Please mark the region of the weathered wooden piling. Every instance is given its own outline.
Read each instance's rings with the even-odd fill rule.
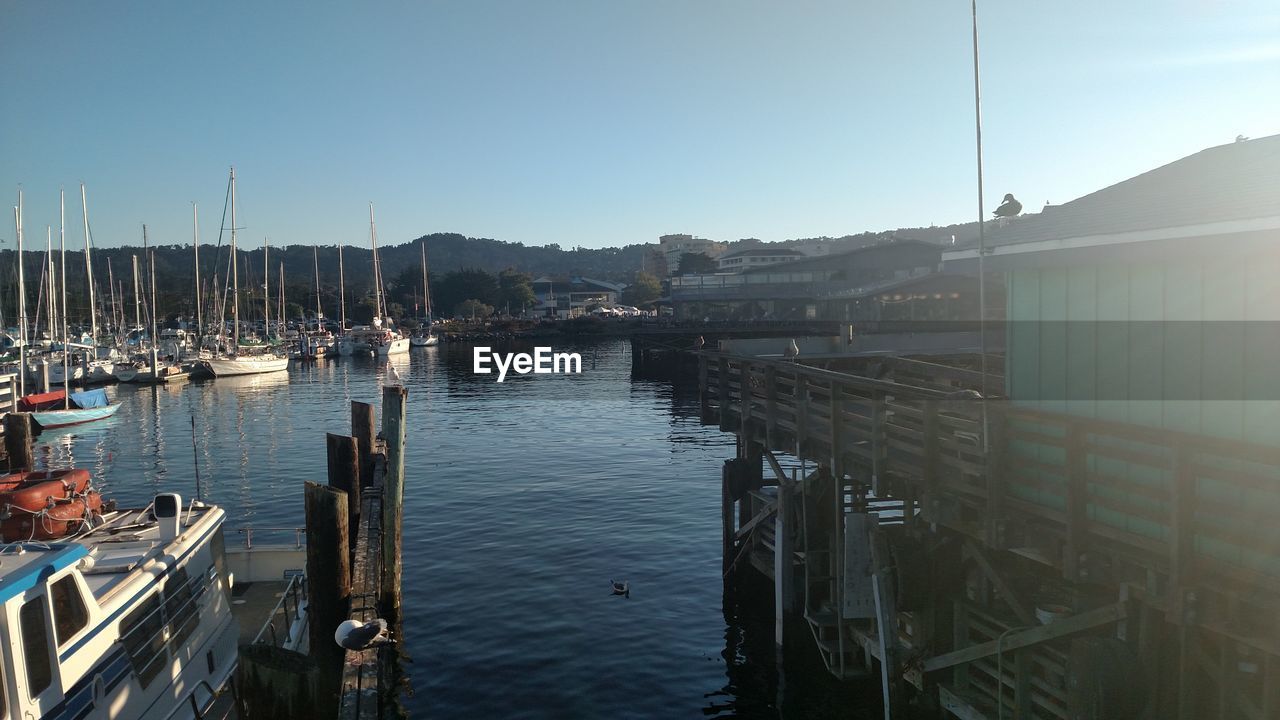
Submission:
[[[308,481],[305,486],[305,505],[307,552],[306,570],[307,576],[310,652],[321,668],[321,707],[336,709],[337,692],[344,652],[334,641],[334,630],[348,617],[351,589],[348,497],[345,492]]]
[[[320,702],[322,697],[321,668],[312,657],[267,643],[260,643],[240,647],[236,682],[240,718],[260,718],[282,720],[286,718],[317,718],[326,716],[324,703]]]
[[[355,401],[351,402],[351,424],[352,434],[356,439],[358,444],[360,471],[360,482],[361,486],[367,486],[372,482],[373,470],[373,456],[376,439],[376,426],[374,409],[372,404]]]
[[[8,461],[9,470],[15,472],[29,470],[34,466],[33,449],[32,451],[33,429],[30,414],[13,412],[5,415],[3,423],[4,427],[4,443]]]
[[[326,437],[327,470],[329,487],[346,492],[349,513],[348,526],[349,530],[358,528],[361,503],[360,462],[357,437],[328,433]],[[354,547],[356,536],[352,531],[350,537],[351,547]]]
[[[404,451],[407,390],[402,386],[384,386],[383,395],[383,437],[386,444],[386,469],[383,493],[382,516],[383,571],[382,584],[382,595],[384,604],[392,616],[398,621],[400,614],[402,515],[404,480]]]

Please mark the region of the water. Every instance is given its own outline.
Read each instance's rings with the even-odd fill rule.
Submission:
[[[502,384],[472,374],[468,347],[423,348],[390,362],[409,390],[404,529],[404,632],[412,694],[404,703],[414,717],[629,718],[777,717],[772,610],[733,602],[726,622],[722,594],[719,515],[721,462],[734,454],[732,436],[698,423],[696,395],[664,384],[630,380],[628,344],[614,341],[577,347],[584,360],[584,374],[510,377]],[[156,491],[195,492],[197,463],[206,497],[227,507],[230,526],[298,528],[303,523],[302,482],[325,480],[325,432],[349,433],[349,400],[380,403],[380,388],[389,371],[386,361],[346,359],[290,369],[286,375],[231,378],[152,388],[117,387],[108,392],[124,404],[115,419],[39,437],[38,462],[59,468],[74,463],[92,470],[107,495],[125,504],[145,504]],[[796,716],[813,717],[831,703],[849,718],[849,706],[821,684],[821,665],[789,671],[788,686],[805,688]],[[630,581],[630,599],[610,595],[610,579]]]

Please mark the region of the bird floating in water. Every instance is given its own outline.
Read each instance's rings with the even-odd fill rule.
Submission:
[[[1013,194],[1005,194],[1002,204],[993,211],[993,215],[997,217],[1014,217],[1021,213],[1022,209],[1022,204],[1014,198]]]
[[[345,649],[359,651],[395,642],[387,634],[387,623],[384,619],[378,618],[365,623],[354,620],[348,620],[341,623],[338,627],[334,636],[336,643]]]
[[[625,580],[621,581],[611,580],[611,591],[613,595],[620,595],[629,599],[629,582]]]

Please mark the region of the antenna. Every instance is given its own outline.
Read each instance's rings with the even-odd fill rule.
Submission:
[[[193,414],[190,419],[194,466],[195,472],[195,496],[198,501],[203,501],[199,471],[198,454],[195,429],[195,419]]]

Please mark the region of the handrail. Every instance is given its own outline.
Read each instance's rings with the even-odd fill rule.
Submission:
[[[285,642],[291,642],[291,629],[294,622],[301,617],[302,604],[300,599],[305,593],[306,580],[304,575],[294,575],[290,579],[280,599],[268,615],[268,619],[257,634],[251,644],[258,644],[262,642],[265,635],[270,631],[272,645],[280,646],[279,639],[276,635],[275,620],[277,613],[283,611],[286,620],[285,637]],[[294,610],[293,619],[290,621],[287,601],[292,597]]]
[[[250,527],[235,528],[236,533],[244,537],[244,549],[249,550],[253,548],[253,539],[255,533],[277,533],[292,532],[294,535],[294,545],[295,549],[301,549],[304,547],[305,527]]]
[[[898,396],[933,400],[952,400],[956,399],[951,393],[927,388],[923,388],[880,379],[861,376],[804,365],[787,359],[776,359],[725,353],[715,350],[702,350],[695,353],[710,360],[717,360],[723,359],[733,363],[766,367],[832,383],[838,383],[852,388],[891,393]]]

